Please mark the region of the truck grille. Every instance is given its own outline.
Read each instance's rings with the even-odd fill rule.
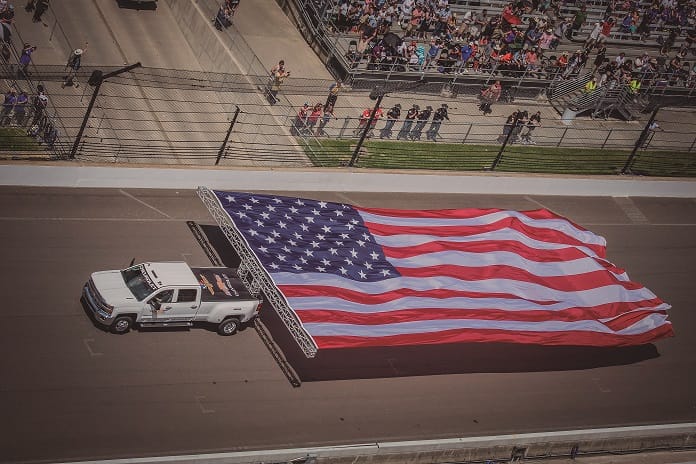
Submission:
[[[95,308],[107,314],[111,314],[112,310],[111,306],[107,305],[103,298],[97,290],[92,278],[90,278],[87,283],[88,291],[90,295],[92,300],[97,307]]]

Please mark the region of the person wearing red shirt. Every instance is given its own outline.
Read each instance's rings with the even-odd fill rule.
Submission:
[[[596,43],[601,43],[606,41],[610,37],[611,31],[615,24],[615,20],[612,16],[605,21],[601,25],[601,30],[598,38]]]

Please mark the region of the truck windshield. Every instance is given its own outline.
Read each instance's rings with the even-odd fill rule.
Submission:
[[[146,274],[143,273],[140,266],[136,266],[121,271],[122,276],[127,286],[139,302],[142,301],[156,289],[151,283]]]

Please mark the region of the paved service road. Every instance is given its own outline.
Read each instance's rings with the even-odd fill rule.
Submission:
[[[545,206],[607,237],[610,259],[675,307],[670,314],[678,336],[647,347],[621,350],[589,350],[477,344],[331,353],[312,361],[300,360],[279,331],[274,332],[304,382],[299,389],[290,385],[252,328],[227,339],[205,329],[135,331],[119,337],[94,328],[79,303],[80,287],[92,271],[126,266],[133,257],[137,260],[185,260],[201,266],[209,263],[184,222],[190,220],[213,223],[193,191],[0,188],[0,239],[3,245],[0,409],[5,430],[0,435],[0,462],[53,461],[256,449],[389,440],[415,439],[696,421],[696,347],[693,284],[696,273],[696,202],[690,199],[530,197],[458,195],[315,193],[304,196],[365,205],[395,207],[492,207],[530,209]]]

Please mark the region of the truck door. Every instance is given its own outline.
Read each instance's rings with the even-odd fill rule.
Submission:
[[[196,314],[198,309],[198,288],[181,288],[176,290],[174,295],[170,302],[163,302],[158,313],[158,319],[161,320],[163,319],[169,322],[186,321],[192,320]]]
[[[165,306],[171,305],[174,300],[175,294],[175,290],[171,289],[161,290],[146,300],[141,316],[141,322],[165,322],[169,320],[169,315],[165,313]]]

